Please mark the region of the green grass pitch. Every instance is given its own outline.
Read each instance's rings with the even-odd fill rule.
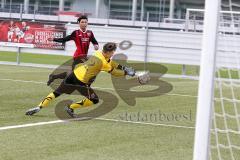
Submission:
[[[131,116],[141,113],[142,118],[132,120],[140,122],[140,124],[100,120],[81,121],[20,128],[0,131],[1,146],[0,155],[0,159],[8,160],[13,159],[23,160],[28,159],[44,159],[48,160],[71,159],[134,159],[138,160],[141,159],[180,159],[184,160],[192,158],[192,152],[194,129],[190,128],[182,128],[181,126],[194,126],[196,97],[180,96],[183,94],[196,95],[197,89],[197,81],[182,81],[174,79],[164,79],[175,87],[169,94],[151,98],[138,98],[135,106],[129,106],[119,98],[119,102],[116,108],[112,111],[100,117],[102,118],[116,120],[125,120],[130,121],[130,117],[123,117],[126,115]],[[29,117],[24,115],[26,110],[37,105],[45,95],[46,96],[52,89],[42,83],[35,83],[32,81],[42,82],[46,82],[48,75],[52,70],[46,69],[12,66],[1,65],[0,70],[1,78],[0,102],[1,100],[0,125],[2,127],[7,126],[50,121],[57,120],[54,109],[56,104],[62,100],[67,99],[80,100],[82,96],[72,96],[64,95],[49,105],[50,106],[40,112],[35,116]],[[159,112],[167,114],[186,115],[186,117],[179,120],[171,120],[164,119],[151,121],[150,119],[144,119],[144,116]],[[103,88],[112,88],[110,77],[108,74],[101,73],[93,86]],[[153,123],[179,126],[181,127],[169,126],[158,126],[150,125]],[[108,90],[106,91],[118,96],[114,90]],[[189,84],[190,88],[182,87]],[[21,81],[13,81],[15,80],[23,80]]]

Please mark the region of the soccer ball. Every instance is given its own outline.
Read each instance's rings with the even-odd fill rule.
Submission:
[[[150,80],[150,76],[148,71],[141,71],[143,72],[138,72],[136,73],[138,81],[141,85],[147,84]]]

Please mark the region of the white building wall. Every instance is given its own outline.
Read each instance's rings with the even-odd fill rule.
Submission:
[[[148,50],[147,61],[149,62],[170,63],[175,64],[198,65],[200,64],[201,46],[202,33],[197,33],[174,31],[153,30],[149,30],[148,46]],[[144,61],[145,48],[146,30],[144,29],[128,28],[116,27],[94,26],[89,26],[89,29],[93,30],[94,34],[100,45],[100,49],[105,42],[114,42],[119,43],[125,40],[132,42],[132,47],[127,50],[118,49],[116,53],[125,53],[128,57],[129,61],[130,60]],[[230,35],[221,35],[219,39],[218,50],[219,58],[217,59],[218,65],[223,66],[240,66],[240,36],[235,35],[234,37]],[[67,55],[73,55],[76,48],[74,42],[66,42],[66,49],[62,51],[55,50],[37,49],[22,48],[21,52],[40,53],[46,54]],[[69,35],[73,30],[78,29],[78,25],[67,25]],[[0,50],[13,51],[17,51],[17,48],[1,47],[0,46]],[[94,52],[92,44],[90,47],[89,54]]]

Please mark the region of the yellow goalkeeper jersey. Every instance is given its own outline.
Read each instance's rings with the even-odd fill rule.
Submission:
[[[82,82],[88,84],[92,83],[100,71],[104,71],[110,73],[115,76],[124,76],[125,74],[123,70],[117,68],[119,64],[116,62],[110,59],[105,58],[102,53],[102,51],[96,51],[94,55],[89,58],[85,63],[81,63],[76,66],[74,70],[74,73],[77,78],[78,79]]]

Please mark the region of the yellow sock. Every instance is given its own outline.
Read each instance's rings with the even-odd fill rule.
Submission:
[[[87,99],[84,99],[79,102],[74,103],[70,105],[70,108],[75,109],[77,108],[90,106],[94,103],[92,101],[86,98]]]
[[[38,105],[42,107],[47,107],[51,100],[52,101],[54,98],[55,100],[55,95],[52,93],[51,93],[46,97],[45,97],[41,103]]]

